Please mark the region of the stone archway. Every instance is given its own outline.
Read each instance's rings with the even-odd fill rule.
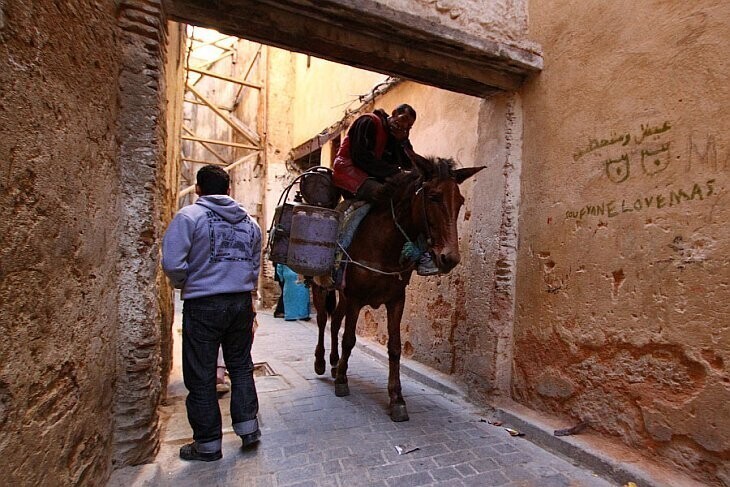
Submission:
[[[165,89],[166,45],[169,33],[165,26],[168,19],[215,29],[221,32],[355,66],[411,79],[449,90],[481,97],[517,89],[528,75],[542,69],[542,59],[535,50],[521,47],[517,41],[504,42],[477,36],[406,11],[405,6],[416,1],[402,0],[400,10],[375,1],[309,2],[298,0],[269,1],[229,0],[206,2],[191,0],[166,0],[158,6],[136,0],[121,1],[119,21],[123,33],[118,123],[120,145],[118,156],[123,194],[120,239],[121,260],[120,269],[118,368],[114,405],[114,462],[117,467],[147,461],[157,451],[159,423],[156,408],[164,385],[160,380],[160,369],[165,370],[166,325],[171,308],[167,286],[157,267],[160,239],[173,205],[164,194],[172,194],[170,186],[177,176],[165,156],[167,142]],[[512,182],[518,173],[505,176]]]

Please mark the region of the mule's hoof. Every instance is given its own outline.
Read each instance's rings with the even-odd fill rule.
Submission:
[[[391,414],[390,414],[392,422],[399,422],[408,421],[409,418],[405,404],[397,404],[391,407]]]
[[[326,369],[326,363],[323,361],[320,362],[315,360],[314,369],[316,374],[318,375],[322,375],[325,373]]]
[[[350,393],[348,384],[344,383],[345,384],[340,384],[336,383],[335,386],[335,394],[337,397],[341,397],[348,396]]]
[[[331,370],[331,374],[332,378],[336,378],[337,370],[337,368],[336,367],[332,367]]]

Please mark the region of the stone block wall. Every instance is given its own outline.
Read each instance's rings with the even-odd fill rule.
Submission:
[[[119,260],[117,226],[121,195],[116,151],[117,75],[119,69],[115,3],[103,1],[0,1],[0,170],[0,201],[4,214],[0,219],[0,394],[0,454],[4,485],[87,485],[103,482],[111,470],[112,434],[112,405],[118,330],[118,280],[116,267]]]

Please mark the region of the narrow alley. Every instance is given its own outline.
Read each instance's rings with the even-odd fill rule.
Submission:
[[[533,444],[524,437],[511,437],[504,428],[487,424],[493,411],[467,403],[447,383],[435,389],[407,376],[402,377],[404,396],[409,406],[410,422],[393,423],[387,414],[387,365],[372,356],[379,348],[361,337],[350,361],[350,396],[341,398],[334,396],[333,380],[329,375],[317,376],[313,370],[313,352],[316,341],[316,321],[287,321],[273,318],[268,310],[259,313],[253,357],[257,367],[256,380],[259,397],[262,439],[257,449],[241,451],[239,437],[231,430],[228,393],[221,396],[220,403],[223,420],[223,459],[216,462],[183,462],[178,455],[179,446],[190,441],[192,433],[186,418],[180,358],[181,304],[178,300],[174,331],[175,343],[175,364],[169,386],[168,404],[162,407],[163,429],[160,451],[154,463],[120,470],[113,475],[109,487],[157,485],[182,486],[399,486],[437,485],[442,486],[583,486],[598,487],[616,485]],[[395,445],[417,450],[400,455]]]
[[[0,0],[0,240],[0,487],[381,485],[730,487],[730,109],[730,1],[352,0]],[[190,275],[188,241],[206,242],[222,252],[195,251],[202,261],[226,271],[230,288],[211,273],[187,299],[211,298],[254,290],[260,325],[254,346],[262,438],[255,450],[243,451],[229,421],[229,392],[219,397],[224,420],[222,459],[211,463],[182,461],[178,451],[191,440],[181,368],[180,293]],[[314,373],[316,323],[275,319],[270,311],[283,293],[283,266],[298,275],[335,282],[346,299],[338,312],[349,314],[348,345],[358,338],[348,371],[350,395],[337,398],[328,364],[324,376]],[[410,421],[390,421],[386,346],[400,355],[403,392]],[[200,197],[221,198],[242,219],[236,232],[198,204]],[[374,202],[358,229],[348,226],[358,209],[337,207],[340,198]],[[220,187],[203,189],[197,178],[203,168],[217,174]],[[193,209],[201,216],[192,233],[175,229]],[[205,460],[220,456],[216,438],[197,453]],[[323,265],[304,267],[310,244]],[[320,312],[327,302],[312,286]],[[216,400],[208,393],[203,415]]]

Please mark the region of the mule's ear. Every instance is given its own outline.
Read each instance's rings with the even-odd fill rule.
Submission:
[[[479,167],[462,168],[453,170],[452,173],[454,178],[458,184],[460,184],[470,177],[474,175],[486,167],[487,166],[477,166]]]
[[[424,177],[424,179],[430,179],[433,172],[433,163],[426,158],[416,153],[410,148],[406,148],[405,151],[410,160],[412,164]]]

